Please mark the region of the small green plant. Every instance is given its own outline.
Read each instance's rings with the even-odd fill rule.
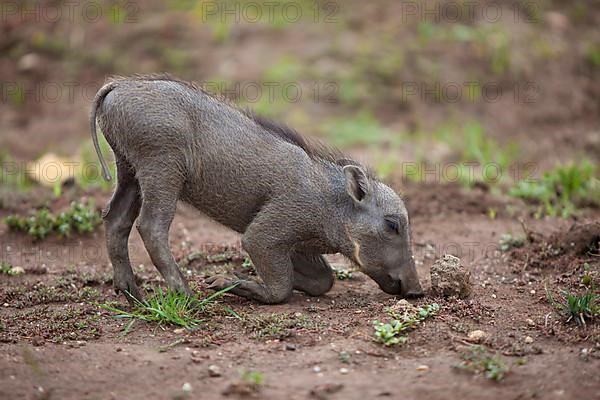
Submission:
[[[10,230],[24,232],[37,239],[42,239],[54,233],[60,237],[68,237],[74,232],[81,234],[93,232],[101,223],[101,219],[100,215],[95,209],[92,204],[86,204],[78,202],[72,202],[69,209],[61,213],[57,216],[53,214],[46,208],[39,209],[28,217],[23,217],[16,215],[10,215],[5,218],[5,222]]]
[[[242,267],[245,269],[249,269],[254,268],[254,266],[250,258],[249,257],[245,257],[242,263]]]
[[[590,44],[587,49],[586,52],[586,57],[589,62],[596,68],[600,68],[600,43],[596,43],[598,44]]]
[[[576,212],[578,206],[592,205],[596,207],[600,206],[600,180],[597,175],[596,167],[589,162],[585,161],[578,164],[559,165],[553,170],[545,173],[539,181],[522,181],[515,187],[509,191],[510,195],[538,203],[540,207],[537,214],[539,216],[546,215],[566,218]]]
[[[250,275],[256,275],[256,270],[254,265],[252,261],[249,257],[245,257],[241,265],[244,271],[246,272]]]
[[[440,307],[436,302],[430,305],[426,305],[418,308],[410,306],[402,311],[399,311],[391,307],[386,308],[386,312],[393,318],[389,323],[383,323],[378,320],[374,321],[375,336],[375,340],[387,346],[402,344],[406,342],[408,338],[405,334],[410,330],[414,329],[418,324],[434,315],[439,311]]]
[[[499,354],[490,355],[484,347],[479,345],[473,345],[466,349],[461,355],[462,362],[454,367],[460,369],[470,371],[474,373],[483,373],[486,378],[497,381],[501,381],[509,370],[508,366]]]
[[[592,290],[596,289],[596,285],[593,277],[591,273],[590,272],[590,267],[589,263],[584,263],[583,266],[583,275],[581,278],[581,284]]]
[[[558,301],[547,287],[546,290],[547,297],[549,302],[558,312],[566,317],[566,323],[574,320],[580,325],[586,326],[586,320],[591,321],[600,316],[600,295],[596,294],[589,290],[579,295],[563,290],[561,293],[561,297]]]
[[[12,276],[18,275],[23,273],[24,271],[23,269],[19,267],[15,268],[10,264],[6,262],[2,261],[1,263],[0,261],[0,274],[2,274]]]
[[[257,371],[247,371],[243,369],[239,369],[238,372],[240,376],[240,380],[232,383],[227,387],[223,393],[226,396],[234,394],[238,397],[257,397],[257,395],[261,390],[264,383],[264,378],[263,374]]]
[[[110,304],[103,304],[99,305],[101,308],[114,313],[116,318],[131,319],[130,323],[125,329],[126,333],[130,329],[133,323],[137,320],[155,323],[159,325],[166,324],[177,325],[193,331],[202,321],[200,318],[202,314],[206,312],[208,307],[215,302],[217,298],[232,289],[235,285],[229,287],[216,292],[205,298],[201,299],[196,296],[189,296],[181,292],[170,290],[164,291],[160,287],[156,293],[143,302],[137,301],[134,307],[130,311],[124,310]]]
[[[264,376],[261,372],[255,371],[251,371],[242,370],[240,373],[241,378],[243,381],[255,386],[259,387],[264,384]]]
[[[12,269],[12,265],[3,261],[1,262],[0,263],[0,273],[5,274],[9,274],[11,269]]]
[[[504,252],[508,251],[514,248],[519,248],[525,245],[525,237],[514,237],[510,234],[503,234],[499,240],[500,250]]]
[[[338,268],[333,268],[334,276],[335,274],[336,279],[341,280],[349,280],[353,278],[353,274],[355,271],[354,269]]]

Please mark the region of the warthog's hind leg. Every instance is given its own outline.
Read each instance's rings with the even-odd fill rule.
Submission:
[[[108,254],[113,266],[113,284],[117,292],[122,292],[130,303],[135,303],[134,299],[143,300],[136,284],[130,261],[128,249],[128,240],[133,224],[139,213],[141,202],[139,187],[130,165],[123,159],[117,159],[117,187],[109,204],[103,214]]]

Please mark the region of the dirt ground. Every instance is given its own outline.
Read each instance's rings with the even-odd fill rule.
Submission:
[[[124,336],[126,322],[97,307],[98,303],[113,300],[125,303],[112,292],[109,265],[101,242],[102,230],[69,245],[51,239],[36,244],[10,232],[0,231],[2,242],[16,255],[15,248],[32,256],[30,262],[23,263],[26,275],[0,278],[1,329],[0,398],[106,399],[184,398],[183,384],[190,383],[192,398],[244,397],[233,389],[240,381],[240,370],[261,372],[265,380],[259,392],[249,394],[261,398],[423,398],[501,398],[530,399],[597,398],[600,388],[599,327],[578,328],[574,323],[566,324],[547,302],[544,286],[555,287],[581,275],[579,270],[565,270],[551,260],[536,268],[523,266],[522,258],[498,251],[499,234],[523,230],[514,217],[501,213],[492,221],[486,212],[489,205],[507,204],[514,200],[492,198],[488,193],[450,186],[405,184],[404,191],[412,217],[418,271],[429,293],[429,267],[443,253],[456,253],[471,270],[475,284],[472,296],[463,300],[426,297],[415,304],[439,302],[441,312],[409,335],[409,343],[390,349],[373,341],[373,319],[385,319],[384,307],[397,301],[384,293],[366,276],[355,272],[350,280],[337,281],[331,293],[315,299],[296,292],[288,305],[262,306],[227,294],[222,301],[247,321],[241,321],[219,310],[197,330],[190,332],[172,327],[138,323]],[[202,277],[222,268],[224,260],[239,266],[241,262],[237,235],[182,206],[174,223],[171,237],[175,253],[180,260],[199,249],[214,256],[207,262],[191,262],[185,266],[198,289],[203,289]],[[491,350],[502,354],[511,368],[504,380],[498,383],[456,368],[470,332],[478,328],[486,333],[483,343]],[[132,258],[144,282],[156,284],[157,276],[142,249],[139,237],[133,234]],[[548,236],[569,227],[568,220],[533,220],[524,216],[527,229]],[[275,313],[286,321],[283,330],[259,335],[250,318],[268,319]],[[220,376],[211,377],[208,366],[217,366]],[[451,192],[452,201],[446,201],[439,191]]]
[[[534,218],[534,206],[501,194],[483,184],[470,188],[448,183],[403,181],[399,170],[386,177],[405,200],[410,213],[416,262],[427,296],[410,302],[419,305],[438,302],[441,311],[409,334],[406,344],[388,348],[374,341],[372,321],[388,319],[384,309],[398,300],[381,292],[373,281],[356,271],[351,279],[337,280],[331,292],[315,299],[296,292],[288,304],[267,307],[226,294],[195,331],[138,322],[126,331],[127,322],[98,306],[113,301],[126,308],[126,301],[112,290],[112,270],[106,252],[103,227],[89,235],[38,241],[0,225],[0,259],[26,271],[18,276],[0,275],[0,399],[209,399],[232,398],[286,399],[600,399],[600,327],[597,322],[582,326],[565,320],[548,301],[547,292],[580,291],[584,273],[600,283],[599,235],[573,236],[571,228],[600,221],[600,209],[585,209],[571,218]],[[225,40],[212,24],[200,22],[198,14],[165,5],[196,2],[141,2],[137,24],[26,21],[14,16],[0,26],[0,73],[7,84],[18,84],[33,92],[22,99],[3,86],[0,113],[0,156],[21,164],[49,152],[71,157],[89,149],[89,94],[79,88],[89,84],[93,93],[108,75],[167,71],[187,79],[235,82],[300,81],[306,90],[312,81],[340,83],[336,103],[305,100],[292,104],[268,104],[269,111],[304,133],[328,137],[321,125],[334,118],[337,125],[367,109],[393,135],[374,149],[359,142],[347,150],[360,159],[375,162],[385,153],[402,162],[446,163],[460,160],[462,148],[452,148],[433,134],[439,126],[459,127],[458,121],[478,120],[495,148],[517,142],[520,150],[514,161],[534,164],[538,177],[559,163],[583,159],[600,162],[600,9],[591,2],[539,1],[541,22],[529,24],[512,21],[514,2],[500,2],[507,18],[491,26],[481,21],[437,24],[398,23],[403,1],[340,1],[339,24],[298,23],[280,29],[266,24],[232,24]],[[197,291],[207,293],[203,278],[224,269],[243,269],[239,236],[182,204],[171,228],[171,249]],[[47,202],[55,213],[65,209],[71,200],[94,199],[98,209],[107,204],[111,193],[95,188],[64,188],[59,200],[47,189],[16,190],[3,180],[0,187],[0,219],[10,214],[25,214]],[[400,101],[403,82],[467,82],[473,80],[500,84],[507,94],[501,100],[449,103],[413,97]],[[445,253],[457,255],[471,272],[474,291],[467,300],[432,296],[429,272],[434,261]],[[503,357],[510,370],[499,383],[456,367],[470,345],[468,334],[476,329],[486,332],[480,344]],[[135,231],[130,242],[132,263],[141,283],[148,288],[162,284]],[[59,102],[34,97],[49,85],[63,82],[80,83],[73,100],[64,91]],[[514,84],[538,84],[541,100],[530,104],[512,100]],[[502,234],[530,237],[524,248],[502,252],[498,244]],[[242,379],[243,371],[259,372],[265,379],[258,390]],[[348,261],[333,255],[333,264],[350,268]],[[498,54],[510,55],[497,72]],[[293,68],[281,68],[281,60],[294,59]],[[343,93],[358,94],[354,100],[345,99]],[[301,67],[300,77],[290,75]],[[225,310],[228,306],[241,320]]]

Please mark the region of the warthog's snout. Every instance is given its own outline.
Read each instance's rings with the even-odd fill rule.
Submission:
[[[420,283],[414,262],[411,260],[399,269],[393,272],[387,273],[384,280],[376,280],[382,290],[389,294],[399,295],[404,298],[416,298],[424,296],[424,292]]]
[[[388,294],[395,295],[402,295],[402,285],[400,280],[394,278],[388,274],[382,279],[373,278],[384,292]]]
[[[401,291],[401,296],[405,298],[419,298],[424,296],[425,295],[420,285],[419,286],[418,288],[414,288],[406,291]]]
[[[424,292],[418,280],[417,281],[405,280],[395,278],[390,274],[386,274],[385,277],[379,278],[373,277],[381,289],[388,294],[395,295],[405,298],[418,298],[424,296]]]

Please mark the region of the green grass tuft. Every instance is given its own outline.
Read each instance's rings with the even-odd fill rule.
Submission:
[[[486,134],[484,127],[477,121],[468,121],[464,125],[446,124],[438,128],[435,135],[437,139],[446,143],[460,155],[459,170],[460,183],[466,186],[472,186],[478,182],[484,182],[488,184],[499,184],[511,176],[507,173],[519,155],[519,147],[514,143],[510,143],[504,146],[499,143],[493,138]],[[471,169],[475,168],[475,174]]]
[[[589,290],[579,295],[563,290],[561,293],[561,298],[557,300],[554,296],[551,291],[546,288],[547,299],[552,306],[561,314],[566,317],[566,323],[574,320],[580,325],[586,326],[586,318],[588,321],[592,321],[600,316],[600,295],[596,294]]]
[[[225,293],[232,289],[235,285],[229,287],[214,293],[205,298],[201,299],[196,296],[189,296],[183,293],[176,291],[168,290],[165,292],[160,287],[155,294],[143,302],[139,302],[130,310],[124,310],[110,304],[101,304],[100,307],[115,314],[115,318],[131,319],[130,324],[125,328],[126,332],[130,330],[132,324],[137,320],[153,323],[157,323],[159,326],[163,324],[169,324],[183,327],[189,330],[195,329],[202,322],[201,315],[206,312],[208,307],[212,304]]]
[[[515,187],[509,191],[510,195],[538,203],[539,207],[537,214],[538,218],[544,215],[566,218],[575,213],[580,206],[592,205],[592,206],[600,207],[600,180],[597,173],[597,168],[589,162],[585,161],[578,164],[574,163],[557,166],[554,170],[545,173],[539,181],[522,181]]]

